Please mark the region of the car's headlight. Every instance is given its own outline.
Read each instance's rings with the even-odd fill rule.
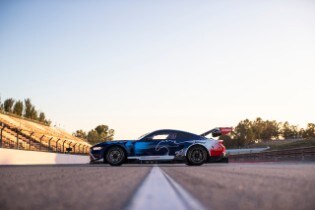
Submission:
[[[92,150],[101,150],[103,148],[101,147],[93,147]]]

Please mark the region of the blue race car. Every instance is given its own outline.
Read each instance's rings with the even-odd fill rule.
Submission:
[[[217,161],[228,162],[228,158],[226,154],[226,150],[222,140],[216,140],[212,138],[206,138],[207,135],[212,134],[212,137],[216,137],[227,134],[232,131],[232,128],[228,128],[215,128],[200,135],[195,134],[183,131],[167,129],[159,130],[143,135],[137,140],[106,141],[95,145],[90,148],[90,157],[91,163],[102,161],[113,166],[118,166],[124,163],[130,162],[149,161],[180,162],[184,162],[188,165],[202,165],[203,163]]]

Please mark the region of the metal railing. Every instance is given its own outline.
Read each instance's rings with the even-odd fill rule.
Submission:
[[[54,136],[47,135],[43,133],[35,132],[28,130],[13,127],[5,123],[0,122],[0,148],[4,148],[24,150],[37,151],[41,151],[58,153],[77,154],[88,154],[90,146],[88,143],[76,141],[74,140],[62,138]],[[38,135],[38,138],[34,137]]]
[[[271,161],[292,160],[315,160],[315,146],[310,146],[312,147],[305,147],[290,149],[278,150],[261,152],[259,153],[237,154],[233,155],[229,155],[229,159],[231,160],[240,161]]]

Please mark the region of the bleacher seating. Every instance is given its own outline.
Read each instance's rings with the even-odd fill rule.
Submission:
[[[0,113],[0,129],[2,132],[2,147],[11,148],[39,151],[62,152],[66,152],[66,148],[72,148],[72,153],[87,153],[90,146],[90,144],[83,140],[74,136],[59,128],[54,127],[35,122],[15,116],[6,114]]]

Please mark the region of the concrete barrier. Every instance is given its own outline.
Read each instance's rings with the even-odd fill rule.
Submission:
[[[29,151],[24,150],[8,149],[0,148],[0,165],[14,165],[35,164],[85,164],[89,163],[89,156],[84,155],[80,155],[62,154],[45,152]]]

